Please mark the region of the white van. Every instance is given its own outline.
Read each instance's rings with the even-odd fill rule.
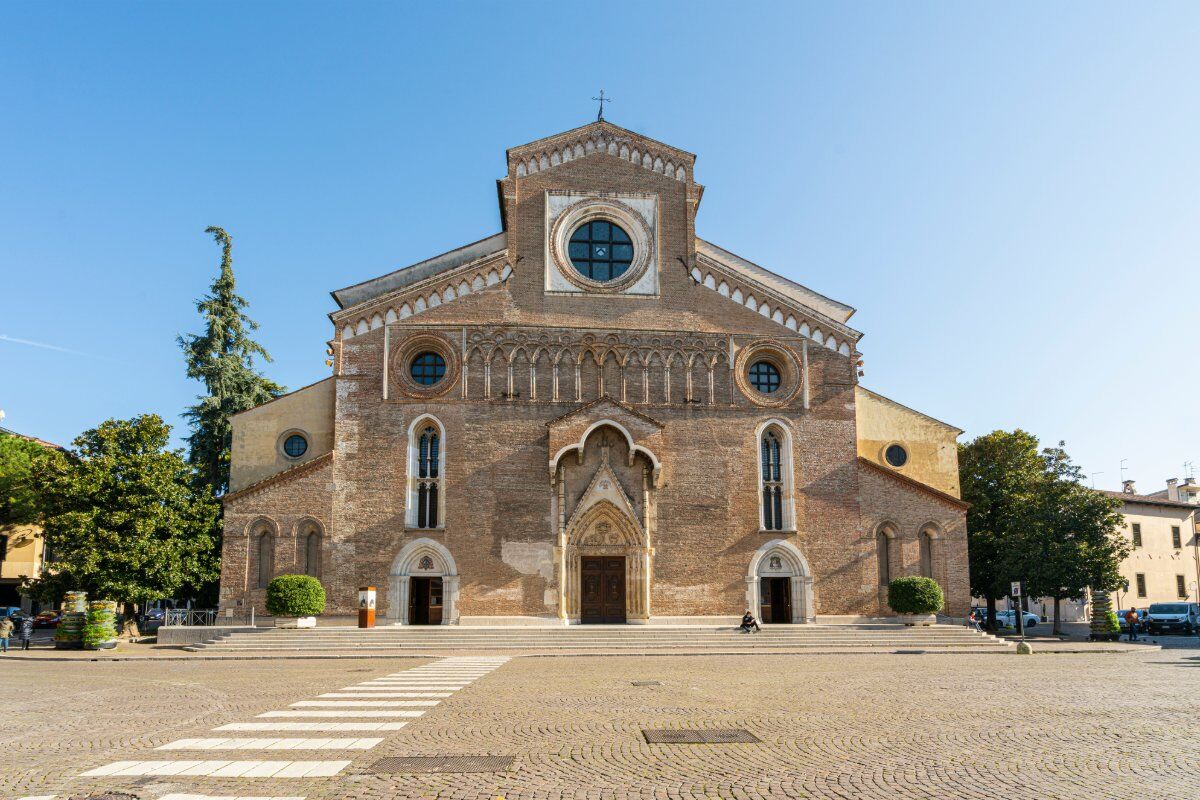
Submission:
[[[1145,616],[1144,624],[1151,635],[1158,635],[1162,633],[1178,633],[1191,634],[1200,629],[1200,606],[1195,603],[1183,602],[1173,602],[1169,603],[1154,603],[1150,605]]]

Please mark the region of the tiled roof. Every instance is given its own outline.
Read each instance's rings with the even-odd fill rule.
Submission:
[[[904,484],[964,510],[969,509],[971,505],[959,498],[904,475],[863,457],[859,456],[858,460],[860,464]]]
[[[33,442],[49,449],[54,449],[62,451],[66,450],[63,446],[35,437],[26,435],[6,428],[0,427],[0,434],[10,435],[24,439]]]
[[[1189,509],[1195,511],[1200,511],[1200,505],[1169,500],[1164,498],[1147,495],[1132,494],[1121,491],[1107,490],[1097,490],[1102,494],[1119,499],[1126,503]]]
[[[225,494],[220,499],[223,504],[233,501],[265,489],[276,484],[307,474],[333,461],[333,455],[332,451],[270,476],[236,491]]]

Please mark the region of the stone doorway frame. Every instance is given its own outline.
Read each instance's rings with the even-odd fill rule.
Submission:
[[[412,577],[441,577],[443,582],[443,614],[442,625],[458,624],[458,605],[459,577],[455,561],[445,546],[431,538],[423,537],[406,543],[394,559],[390,570],[387,619],[390,624],[409,625],[409,600]]]
[[[591,506],[568,526],[561,549],[560,614],[567,624],[581,624],[582,558],[586,556],[625,556],[625,602],[626,624],[648,624],[650,615],[650,588],[652,552],[637,521],[608,501],[600,501]]]
[[[791,579],[791,612],[793,624],[814,623],[815,619],[813,596],[814,577],[807,561],[797,546],[788,540],[776,539],[762,544],[751,558],[746,579],[747,606],[758,619],[763,619],[760,579],[764,577],[785,577]]]

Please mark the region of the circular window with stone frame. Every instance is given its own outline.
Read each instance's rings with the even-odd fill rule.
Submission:
[[[794,355],[786,348],[773,342],[761,341],[742,347],[735,359],[735,381],[742,393],[756,405],[771,407],[785,406],[793,400],[801,388],[800,367]]]
[[[631,207],[615,199],[585,199],[564,210],[553,224],[549,238],[549,246],[552,264],[566,280],[580,289],[598,293],[615,293],[634,285],[647,272],[654,244],[653,233],[643,217]]]
[[[310,438],[306,431],[298,429],[290,429],[285,431],[278,437],[277,446],[279,453],[286,459],[290,461],[298,461],[306,455],[310,446]]]
[[[400,343],[393,348],[389,363],[390,383],[406,396],[425,399],[441,396],[450,390],[458,381],[460,365],[456,350],[449,341],[435,334],[418,334]]]
[[[906,448],[896,442],[886,445],[883,451],[883,456],[886,463],[893,468],[897,469],[901,469],[907,464],[909,457]]]

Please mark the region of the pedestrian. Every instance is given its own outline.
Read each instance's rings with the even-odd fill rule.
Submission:
[[[1126,612],[1125,619],[1128,629],[1128,641],[1132,642],[1137,640],[1137,635],[1139,627],[1139,623],[1140,619],[1136,607],[1133,607]]]
[[[34,628],[34,619],[30,616],[23,616],[17,621],[16,628],[16,636],[21,645],[21,650],[28,650],[30,646],[30,642],[33,636]]]
[[[10,618],[5,617],[0,620],[0,652],[4,653],[8,653],[9,639],[14,627]]]
[[[759,632],[761,629],[755,618],[748,609],[741,620],[740,631],[748,633],[752,631],[755,633]]]

